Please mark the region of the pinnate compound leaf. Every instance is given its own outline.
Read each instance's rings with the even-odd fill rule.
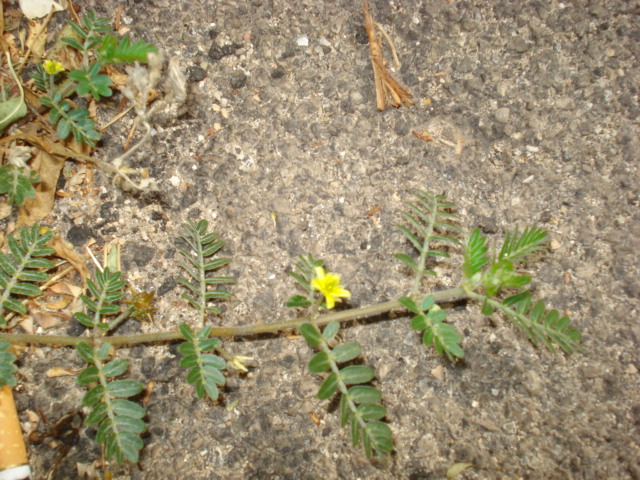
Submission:
[[[307,257],[301,256],[298,257],[298,261],[293,268],[296,270],[287,272],[304,290],[307,294],[306,298],[309,303],[309,305],[299,305],[301,306],[307,306],[312,305],[313,295],[313,288],[310,286],[315,274],[314,271],[315,267],[320,267],[325,263],[321,260],[317,260],[309,253]],[[290,305],[293,306],[299,306],[297,305]],[[297,302],[301,302],[298,299]]]
[[[93,313],[93,317],[81,312],[77,312],[74,316],[78,322],[90,328],[99,328],[103,330],[108,329],[108,324],[102,322],[102,316],[112,315],[120,312],[121,308],[117,302],[123,298],[124,294],[122,290],[126,283],[120,279],[120,272],[112,272],[106,267],[103,272],[96,271],[95,276],[95,282],[91,280],[87,280],[87,285],[92,297],[85,295],[81,295],[81,299],[86,307]]]
[[[559,346],[566,354],[570,354],[580,349],[581,333],[577,330],[570,327],[570,319],[566,316],[562,316],[554,309],[547,311],[546,306],[543,300],[539,300],[531,308],[532,296],[528,290],[508,297],[501,303],[491,300],[486,301],[494,308],[500,310],[511,322],[528,335],[530,339],[535,345],[544,344],[551,352],[555,351],[555,346]]]
[[[198,398],[203,399],[205,394],[215,401],[219,395],[218,387],[225,384],[226,380],[221,371],[226,367],[226,362],[218,356],[206,352],[213,350],[221,343],[219,339],[207,337],[211,331],[211,327],[205,327],[195,335],[189,326],[183,323],[178,326],[185,341],[178,348],[179,352],[184,355],[180,362],[180,366],[188,370],[187,377],[187,382],[193,384]]]
[[[102,67],[101,63],[96,62],[87,69],[69,71],[69,77],[77,83],[76,87],[76,91],[79,96],[83,96],[90,93],[97,102],[102,97],[110,97],[113,93],[110,87],[112,82],[110,77],[99,73]]]
[[[2,388],[6,385],[13,387],[17,384],[14,374],[18,369],[15,363],[17,359],[15,355],[9,351],[11,344],[0,337],[0,388]]]
[[[40,182],[40,178],[34,170],[26,172],[24,168],[19,168],[10,164],[0,166],[0,194],[7,194],[7,203],[10,205],[22,206],[27,198],[35,198],[35,191],[32,184]]]
[[[132,43],[128,37],[124,37],[119,40],[115,35],[106,35],[102,40],[100,48],[97,50],[97,54],[101,61],[106,64],[115,63],[132,63],[136,62],[147,63],[147,55],[150,53],[157,53],[156,47],[141,40],[136,41]]]
[[[25,296],[29,297],[41,295],[40,289],[31,283],[40,283],[49,280],[49,275],[44,271],[51,268],[55,265],[51,260],[44,258],[54,253],[54,250],[46,245],[53,237],[53,232],[49,231],[41,233],[39,225],[36,224],[30,227],[24,226],[18,231],[19,239],[12,235],[6,239],[10,254],[0,253],[0,304],[1,308],[0,315],[0,326],[5,325],[4,310],[10,310],[22,314],[26,314],[26,308],[19,298]]]
[[[500,260],[504,259],[512,261],[522,261],[536,252],[546,249],[545,243],[547,238],[547,232],[540,228],[529,226],[520,235],[517,227],[512,233],[508,231],[498,256]]]
[[[391,431],[388,426],[380,427],[376,425],[386,414],[386,409],[378,403],[382,395],[375,387],[360,384],[370,382],[375,377],[375,371],[366,365],[350,365],[338,370],[338,364],[350,361],[358,357],[362,351],[360,345],[354,342],[339,344],[332,349],[328,342],[332,340],[338,332],[340,327],[339,322],[331,322],[325,328],[322,334],[312,324],[304,324],[299,328],[308,343],[321,349],[310,360],[308,367],[311,372],[320,373],[331,370],[322,383],[316,397],[322,400],[331,398],[336,392],[340,391],[340,419],[342,428],[350,423],[350,432],[353,445],[357,446],[361,440],[366,454],[370,456],[374,451],[378,456],[392,451]],[[411,305],[412,300],[405,298],[405,304]]]
[[[470,280],[478,273],[481,272],[483,267],[489,260],[486,256],[488,248],[486,245],[486,237],[481,235],[480,229],[476,228],[472,232],[467,241],[464,251],[464,256],[463,273],[465,277]]]
[[[214,232],[207,233],[209,225],[207,221],[203,220],[196,222],[189,220],[183,227],[181,238],[190,248],[177,247],[186,261],[179,262],[179,264],[187,274],[187,278],[180,277],[175,280],[186,287],[191,293],[182,295],[200,314],[200,318],[204,319],[206,313],[220,314],[220,309],[211,303],[212,300],[223,300],[230,297],[230,293],[224,289],[216,288],[220,285],[235,283],[235,278],[212,275],[216,271],[225,266],[231,261],[227,258],[210,258],[222,248],[224,243],[218,239],[220,235]]]
[[[453,235],[457,234],[460,229],[456,223],[456,216],[452,211],[455,206],[440,195],[435,195],[430,192],[420,190],[415,192],[415,202],[405,202],[406,211],[400,212],[406,223],[397,226],[418,253],[417,261],[405,253],[399,253],[394,256],[410,268],[416,274],[416,282],[414,290],[418,287],[424,275],[436,276],[435,271],[426,267],[427,257],[449,257],[448,252],[443,249],[444,244],[458,244],[459,242]]]
[[[442,309],[434,303],[433,297],[427,296],[421,303],[420,308],[411,301],[400,299],[400,302],[406,307],[411,307],[413,312],[418,314],[412,318],[411,327],[413,330],[420,331],[424,330],[422,338],[424,346],[433,346],[439,355],[445,354],[452,362],[457,358],[464,358],[464,353],[459,344],[462,340],[462,338],[453,326],[445,322],[447,315],[447,311]]]

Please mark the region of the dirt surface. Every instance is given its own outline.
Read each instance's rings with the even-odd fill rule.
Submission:
[[[206,218],[227,242],[223,252],[234,258],[228,271],[239,280],[215,325],[243,325],[293,316],[281,305],[296,289],[288,274],[296,256],[310,251],[339,273],[352,294],[351,307],[393,299],[407,292],[411,279],[392,255],[410,248],[397,229],[403,202],[419,187],[443,194],[457,205],[463,224],[497,238],[510,228],[535,224],[551,231],[553,251],[533,266],[535,294],[568,315],[584,335],[584,350],[569,357],[534,347],[523,334],[500,318],[484,319],[477,304],[456,304],[449,317],[464,337],[465,361],[454,365],[422,346],[407,317],[355,323],[343,332],[344,340],[362,343],[366,363],[376,369],[396,447],[388,466],[367,461],[360,449],[351,449],[348,431],[341,429],[335,404],[314,399],[319,382],[304,366],[312,353],[300,338],[239,339],[226,345],[233,353],[255,357],[255,367],[245,377],[230,375],[221,405],[198,401],[184,378],[175,346],[139,347],[120,351],[131,358],[131,377],[157,383],[147,406],[149,430],[139,464],[112,470],[116,479],[441,479],[451,464],[464,461],[475,465],[458,479],[640,479],[639,297],[640,229],[638,158],[640,6],[634,1],[461,1],[455,0],[371,1],[371,12],[393,40],[402,64],[399,75],[415,97],[414,107],[378,112],[360,1],[118,1],[79,2],[81,7],[107,17],[124,5],[122,21],[132,36],[154,43],[169,56],[178,56],[188,81],[188,98],[183,108],[157,117],[153,139],[131,164],[146,168],[162,187],[159,194],[133,196],[112,188],[106,175],[95,174],[103,193],[61,199],[48,222],[79,247],[91,236],[100,246],[116,238],[123,239],[124,270],[134,286],[158,291],[157,329],[169,330],[192,317],[173,279],[178,273],[174,243],[184,220]],[[45,378],[51,365],[80,368],[81,360],[67,350],[40,348],[23,357],[17,404],[22,412],[39,409],[53,420],[78,405],[84,392],[71,378]],[[76,463],[89,463],[101,456],[90,429],[83,431],[54,478],[77,478]],[[107,129],[98,155],[105,159],[120,154],[132,117]],[[29,446],[36,478],[45,478],[57,453],[46,445]],[[460,277],[455,259],[442,265],[430,288],[440,289],[455,285]],[[154,325],[131,322],[118,333],[155,331]],[[121,98],[118,94],[103,107],[114,111]],[[420,140],[413,132],[429,131],[434,141]],[[58,333],[80,332],[70,324]]]

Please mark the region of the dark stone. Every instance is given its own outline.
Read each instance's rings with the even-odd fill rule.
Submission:
[[[198,188],[194,185],[189,185],[186,191],[180,201],[180,206],[183,210],[192,205],[197,201],[198,195]]]
[[[247,82],[247,77],[244,73],[240,72],[237,72],[232,75],[230,82],[230,85],[232,89],[239,89],[245,87]]]
[[[90,227],[83,225],[74,225],[68,230],[66,238],[72,245],[76,246],[80,246],[86,243],[88,239],[92,236],[92,230]]]
[[[132,262],[138,266],[143,267],[149,264],[153,258],[156,252],[155,248],[143,244],[130,242],[126,242],[125,247],[123,250],[122,259],[125,264]]]
[[[110,201],[107,201],[100,206],[100,215],[105,221],[110,222],[117,221],[119,217],[118,209],[114,207],[114,202]]]
[[[295,45],[289,45],[282,54],[281,59],[285,59],[290,58],[295,56],[297,52],[296,47]]]
[[[272,71],[270,75],[272,79],[278,79],[284,77],[286,72],[285,71],[283,67],[279,65]]]
[[[193,66],[189,69],[188,80],[191,84],[192,83],[200,82],[206,78],[206,71],[200,67],[198,66]]]
[[[155,367],[156,360],[154,356],[150,356],[143,358],[141,364],[141,370],[142,374],[146,377],[150,377]]]
[[[168,277],[160,286],[157,290],[156,293],[156,297],[161,297],[175,288],[176,284],[175,279],[174,281],[173,277]]]
[[[210,49],[208,53],[208,58],[214,61],[218,61],[224,57],[230,55],[234,54],[237,48],[236,44],[231,44],[225,45],[221,47],[216,44],[213,44]]]

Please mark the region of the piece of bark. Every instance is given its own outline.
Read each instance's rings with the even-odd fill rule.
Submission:
[[[370,54],[374,75],[377,105],[378,110],[383,111],[389,106],[399,108],[402,104],[409,108],[413,103],[409,90],[397,80],[393,76],[386,67],[383,57],[383,52],[382,41],[378,36],[376,32],[376,25],[369,11],[368,1],[364,0],[364,25],[369,40]]]

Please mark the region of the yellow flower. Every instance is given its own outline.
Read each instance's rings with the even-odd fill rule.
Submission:
[[[43,68],[46,73],[50,75],[55,75],[55,74],[63,72],[65,70],[61,63],[59,62],[54,61],[50,60],[46,60],[43,64]]]
[[[311,282],[311,287],[320,292],[325,296],[327,309],[332,309],[335,305],[336,301],[341,302],[340,298],[351,298],[351,293],[340,285],[340,276],[335,274],[327,273],[325,271],[322,267],[315,267],[315,277]]]

